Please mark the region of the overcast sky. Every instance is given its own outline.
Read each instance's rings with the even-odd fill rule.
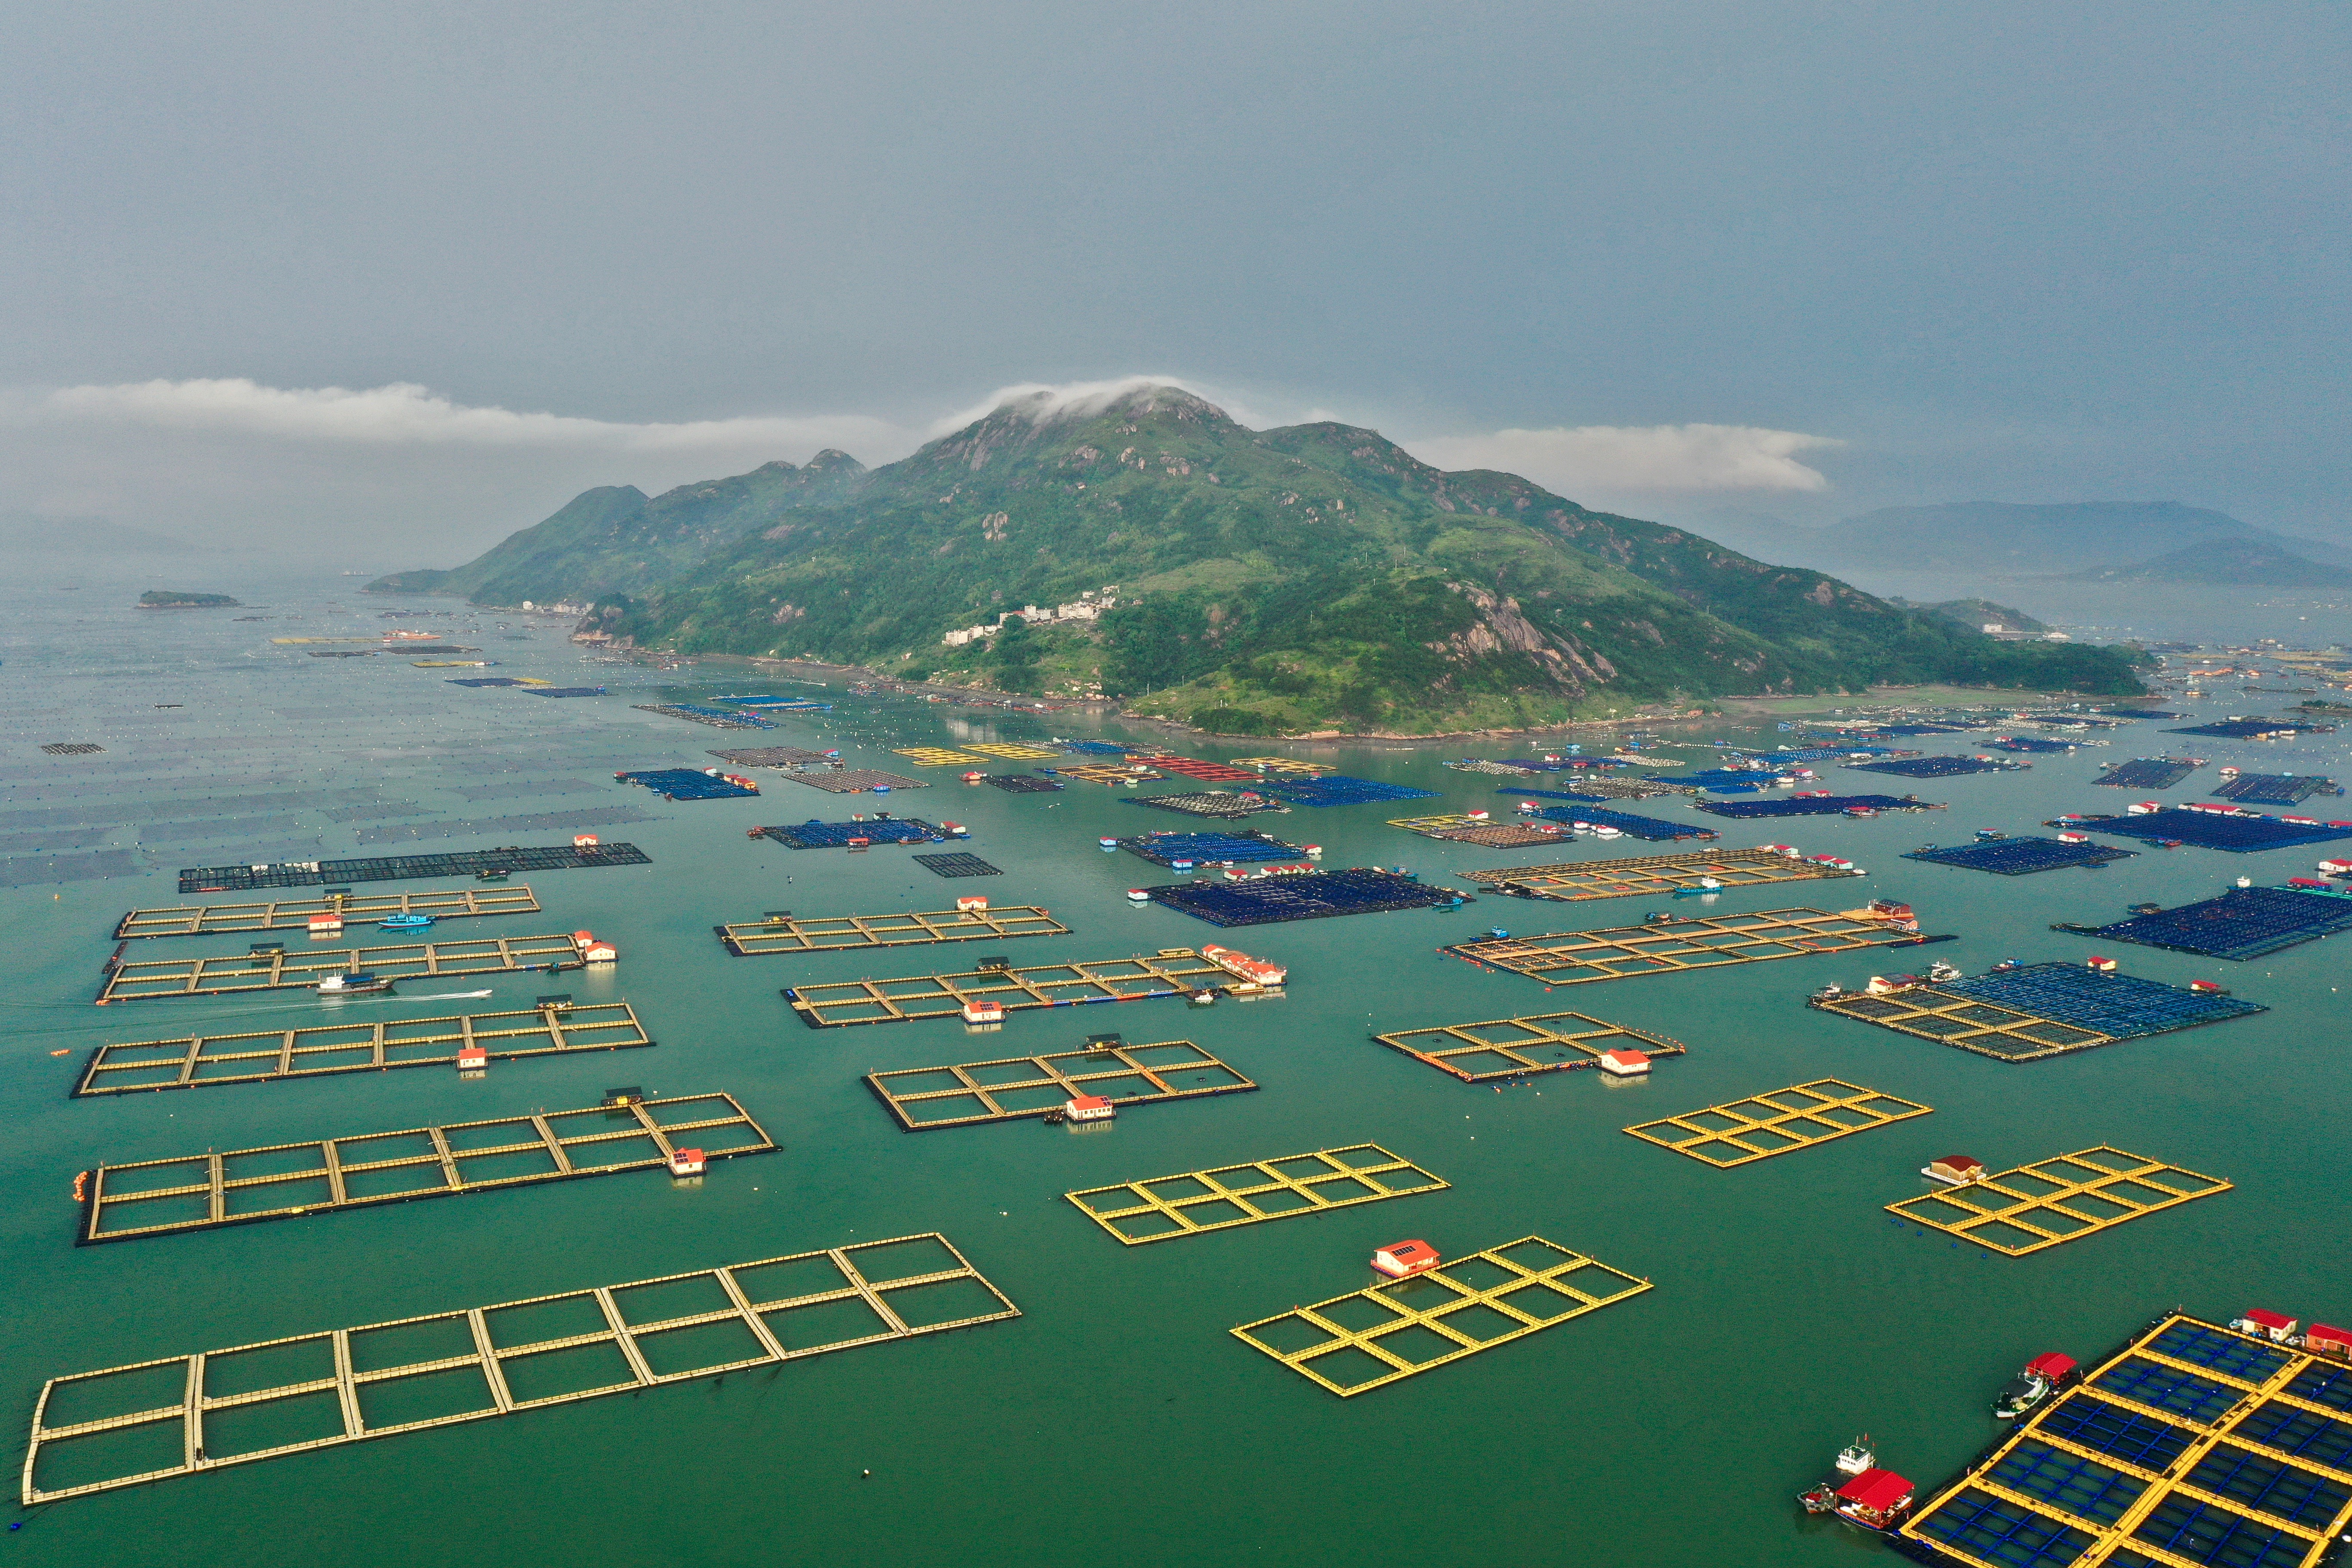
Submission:
[[[2348,12],[2343,5],[1579,4],[911,5],[296,4],[19,4],[0,61],[0,512],[93,518],[217,543],[350,552],[362,565],[450,564],[599,482],[658,488],[835,445],[887,461],[1006,386],[1166,374],[1256,422],[1332,416],[1379,427],[1435,462],[1512,467],[1589,503],[1678,520],[1726,506],[1818,521],[1910,500],[2183,500],[2291,531],[2344,538]]]

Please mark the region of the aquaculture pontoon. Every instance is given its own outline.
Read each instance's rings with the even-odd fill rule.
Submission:
[[[1932,1112],[1931,1107],[1827,1078],[1622,1129],[1627,1133],[1725,1170]]]
[[[2218,897],[2104,925],[2060,922],[2051,928],[2094,937],[2241,962],[2352,929],[2352,890],[2341,892],[2288,888],[2227,889]]]
[[[1531,1073],[1593,1068],[1605,1051],[1630,1047],[1652,1058],[1685,1054],[1687,1047],[1672,1037],[1610,1023],[1573,1011],[1552,1013],[1371,1035],[1371,1038],[1467,1082],[1519,1078]]]
[[[2076,843],[2030,836],[1949,847],[1928,846],[1905,854],[1904,858],[1986,871],[2003,876],[2025,875],[2055,869],[2098,867],[2134,857],[2139,853],[2089,842]]]
[[[528,885],[365,896],[336,894],[313,899],[131,910],[121,917],[113,934],[118,940],[309,929],[320,916],[340,917],[345,924],[362,925],[398,915],[428,915],[436,920],[540,912],[541,906]]]
[[[1253,1090],[1260,1086],[1186,1039],[1128,1046],[1118,1035],[1095,1036],[1086,1048],[1077,1051],[868,1074],[864,1081],[908,1131],[1044,1117],[1057,1112],[1071,1100],[1094,1095],[1118,1106]]]
[[[1375,1143],[1312,1152],[1066,1193],[1064,1196],[1120,1242],[1132,1246],[1444,1189],[1449,1184]]]
[[[1684,972],[1734,963],[1822,955],[1885,947],[1910,946],[1950,938],[1922,936],[1885,921],[1801,907],[1751,913],[1659,920],[1643,925],[1555,933],[1528,938],[1496,938],[1449,946],[1439,950],[1475,963],[1541,981],[1548,986]]]
[[[570,934],[545,935],[290,952],[274,943],[243,954],[194,959],[134,960],[112,963],[96,999],[100,1005],[119,1001],[232,994],[277,989],[312,988],[330,974],[370,973],[391,979],[447,978],[487,973],[572,969],[584,965],[580,947]]]
[[[2207,810],[2168,807],[2155,812],[2115,816],[2068,816],[2044,824],[2053,827],[2133,837],[2165,844],[2183,844],[2233,852],[2246,852],[2313,845],[2352,837],[2352,824],[2305,820],[2300,822],[2230,808]]]
[[[1241,882],[1188,882],[1143,889],[1151,901],[1224,928],[1454,905],[1466,900],[1457,889],[1429,886],[1405,876],[1369,867],[1277,876]]]
[[[2032,1163],[1885,1205],[1888,1212],[1913,1225],[1936,1229],[2013,1258],[2077,1239],[2179,1205],[2231,1189],[2230,1182],[2104,1145]]]
[[[713,928],[724,946],[736,957],[866,949],[1003,938],[1068,934],[1070,930],[1038,906],[1004,906],[1000,908],[828,917],[770,916],[760,921],[728,924]]]
[[[1019,1310],[939,1233],[928,1233],[141,1363],[48,1380],[34,1410],[20,1495],[26,1507],[325,1447],[481,1419],[1016,1317]],[[120,1464],[93,1470],[81,1440],[104,1435]],[[285,1440],[288,1421],[316,1435]]]
[[[2031,1061],[2267,1012],[2259,1004],[2063,963],[2045,963],[1944,982],[1919,981],[1882,993],[1856,992],[1811,998],[1811,1006],[2008,1062]]]
[[[1862,873],[1769,849],[1723,849],[1462,872],[1465,879],[1506,894],[1565,902],[1643,895],[1661,897],[1683,891],[1718,890],[1706,887],[1710,881],[1723,889],[1810,879],[1853,878]]]
[[[520,847],[427,855],[184,868],[178,872],[178,891],[183,894],[249,891],[257,889],[322,886],[350,883],[468,877],[483,873],[512,873],[649,864],[651,858],[631,843],[610,843],[530,847]]]
[[[1006,1012],[1186,995],[1231,984],[1235,977],[1227,970],[1189,949],[1177,948],[1132,958],[1024,967],[983,967],[971,972],[802,985],[781,993],[811,1028],[958,1017],[974,1001],[993,1003]]]

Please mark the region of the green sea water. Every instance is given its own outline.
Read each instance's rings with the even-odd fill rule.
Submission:
[[[1781,840],[1854,858],[1870,879],[1723,894],[1715,911],[1906,899],[1948,942],[1915,958],[1818,958],[1560,989],[1475,970],[1435,951],[1500,924],[1520,934],[1628,922],[1643,900],[1553,907],[1514,900],[1251,929],[1226,940],[1290,968],[1286,998],[1197,1011],[1169,1001],[1015,1015],[992,1035],[941,1022],[812,1031],[777,996],[783,984],[963,968],[978,945],[797,958],[729,958],[709,928],[785,907],[807,914],[935,910],[963,891],[1050,908],[1074,934],[1003,944],[1020,963],[1111,957],[1218,939],[1214,929],[1123,895],[1164,875],[1096,838],[1187,824],[1092,785],[1014,796],[910,765],[889,747],[1140,731],[843,696],[832,716],[740,737],[629,707],[777,689],[741,670],[584,664],[556,625],[383,620],[346,580],[239,588],[252,610],[141,614],[123,583],[9,589],[0,645],[0,906],[6,921],[0,1389],[19,1434],[45,1378],[91,1368],[938,1229],[1022,1309],[1018,1320],[679,1385],[226,1468],[18,1514],[0,1550],[39,1563],[602,1565],[722,1563],[1341,1564],[1391,1552],[1445,1563],[1819,1564],[1884,1548],[1791,1502],[1865,1428],[1885,1465],[1932,1486],[1990,1439],[1992,1391],[2039,1351],[2095,1355],[2171,1305],[2223,1319],[2254,1304],[2342,1322],[2352,1293],[2340,1233],[2347,973],[2333,941],[2235,965],[2137,947],[2112,950],[2131,974],[2216,979],[2272,1010],[2255,1018],[2025,1066],[2004,1065],[1805,1008],[1811,989],[1922,962],[2080,959],[2095,944],[2047,927],[2304,872],[2321,851],[2148,851],[2106,870],[2006,879],[1901,860],[1903,849],[2122,803],[2089,784],[2100,760],[2181,749],[2146,723],[2023,773],[1910,783],[1830,772],[1832,787],[1919,793],[1949,811],[1860,821],[1709,822],[1731,847]],[[328,1006],[299,993],[89,1005],[121,911],[173,903],[179,866],[560,842],[576,826],[646,848],[651,866],[529,876],[546,913],[443,927],[446,936],[593,930],[620,945],[616,969],[562,980],[579,1000],[630,999],[659,1043],[649,1052],[497,1065],[478,1082],[438,1068],[89,1100],[66,1098],[88,1049],[104,1042],[320,1022]],[[74,1247],[73,1173],[92,1165],[593,1104],[617,1084],[737,1096],[782,1147],[682,1188],[649,1172],[100,1247]],[[1230,1336],[1232,1326],[1365,1286],[1371,1248],[1410,1236],[1457,1255],[1535,1233],[1655,1281],[1642,1297],[1355,1399],[1340,1401]],[[1197,1042],[1261,1084],[1258,1092],[1137,1109],[1087,1134],[1030,1122],[904,1134],[862,1085],[863,1073],[1071,1047],[1097,1031]],[[2229,1178],[2235,1190],[2022,1260],[1890,1223],[1928,1158],[1964,1150],[1997,1168],[2105,1142]],[[1370,1140],[1444,1177],[1445,1192],[1136,1248],[1118,1247],[1059,1195],[1068,1190]],[[1239,744],[1186,744],[1212,758],[1280,750],[1444,793],[1443,800],[1301,810],[1254,825],[1325,848],[1324,865],[1405,865],[1426,878],[1563,857],[1435,844],[1384,825],[1407,813],[1508,805],[1495,779],[1437,765],[1514,747]],[[1455,1083],[1366,1033],[1572,1008],[1687,1041],[1642,1085],[1559,1073],[1509,1090]],[[1828,1075],[1927,1103],[1935,1114],[1730,1172],[1623,1136],[1625,1125]],[[611,780],[616,768],[704,764],[709,747],[810,744],[927,781],[885,803],[767,780],[760,800],[670,804]],[[875,807],[965,823],[1002,878],[940,881],[896,851],[792,853],[746,829]],[[365,637],[402,625],[452,631],[498,670],[417,669],[401,658],[317,659],[271,636]],[[341,1005],[402,1017],[529,1005],[537,975],[404,986],[401,999]],[[2189,742],[2217,763],[2346,775],[2342,735],[2274,747]],[[446,684],[480,672],[611,685],[605,698],[558,700]],[[243,938],[149,942],[136,957],[242,952]],[[1677,738],[1786,739],[1712,721]],[[1579,860],[1653,851],[1632,841],[1570,849]],[[81,740],[102,754],[51,758],[38,745]],[[490,984],[482,1001],[415,999]]]

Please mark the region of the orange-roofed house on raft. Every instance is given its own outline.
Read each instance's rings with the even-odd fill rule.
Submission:
[[[572,840],[574,848],[582,848],[598,847],[600,843],[598,836],[592,834],[574,834]]]
[[[2305,1330],[2305,1349],[2342,1357],[2352,1357],[2352,1332],[2328,1325],[2314,1322]]]
[[[1935,1159],[1921,1173],[1932,1180],[1956,1185],[1982,1180],[1986,1173],[1982,1162],[1968,1154],[1951,1154]]]
[[[1402,1278],[1437,1268],[1442,1258],[1438,1251],[1423,1239],[1410,1239],[1378,1248],[1371,1257],[1370,1266],[1376,1271],[1391,1278]]]
[[[1605,1074],[1615,1077],[1634,1077],[1646,1075],[1650,1070],[1650,1058],[1643,1052],[1635,1048],[1620,1047],[1604,1050],[1598,1058],[1598,1068]]]
[[[697,1148],[681,1148],[672,1152],[668,1163],[671,1173],[676,1176],[692,1176],[703,1174],[707,1164],[705,1152]]]
[[[1073,1122],[1104,1121],[1115,1119],[1116,1108],[1107,1098],[1092,1095],[1082,1095],[1066,1101],[1064,1110],[1066,1120]]]

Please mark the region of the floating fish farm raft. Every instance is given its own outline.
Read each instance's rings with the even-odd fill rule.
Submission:
[[[465,1050],[480,1049],[495,1061],[654,1046],[629,1003],[572,1005],[567,1002],[537,1009],[191,1037],[102,1046],[92,1053],[73,1092],[76,1098],[379,1071],[401,1068],[452,1065]]]
[[[1369,867],[1278,877],[1242,883],[1192,882],[1144,889],[1150,901],[1225,928],[1453,905],[1466,901],[1466,896],[1453,889],[1428,886],[1403,876]]]
[[[524,689],[523,694],[535,697],[562,699],[592,697],[607,695],[607,689],[603,687],[557,687],[531,684]]]
[[[891,817],[862,822],[826,823],[813,819],[803,824],[764,826],[752,830],[751,837],[765,837],[793,849],[843,848],[860,839],[873,845],[890,845],[946,842],[946,836],[921,819]]]
[[[781,746],[711,751],[706,753],[738,765],[794,771],[806,768],[840,770],[844,765],[837,754],[817,752],[799,747]]]
[[[1677,892],[1707,890],[1703,884],[1711,881],[1727,889],[1800,880],[1859,877],[1861,873],[1765,849],[1729,849],[1464,872],[1465,879],[1512,896],[1570,901],[1642,895],[1670,896]]]
[[[1252,768],[1262,773],[1270,772],[1280,774],[1310,776],[1336,771],[1335,764],[1308,762],[1282,756],[1258,756],[1234,758],[1234,765]]]
[[[832,703],[807,699],[770,696],[722,696],[716,700],[766,712],[831,712],[834,707]]]
[[[1065,741],[1055,742],[1064,751],[1072,754],[1119,757],[1127,756],[1133,748],[1123,745],[1094,741]]]
[[[1334,1394],[1348,1397],[1428,1371],[1631,1298],[1653,1288],[1650,1282],[1532,1235],[1442,1264],[1436,1268],[1236,1327],[1232,1334]]]
[[[2106,1146],[2100,1146],[2051,1158],[1886,1205],[1886,1211],[1913,1225],[1942,1231],[2007,1256],[2021,1256],[2074,1240],[2160,1210],[2231,1189],[2231,1183]]]
[[[2352,1473],[2346,1468],[2352,1426],[2345,1413],[2352,1380],[2340,1358],[2273,1343],[2175,1312],[2165,1315],[2003,1437],[1922,1504],[1899,1528],[1897,1547],[1934,1567],[2062,1568],[2068,1563],[2228,1568],[2318,1568],[2352,1524]]]
[[[2101,785],[2137,789],[2160,790],[2179,784],[2202,764],[2197,761],[2166,758],[2142,758],[2126,762],[2109,768],[2095,783]]]
[[[1496,823],[1485,815],[1449,814],[1390,820],[1387,824],[1435,840],[1473,844],[1485,847],[1509,848],[1559,843],[1568,837],[1568,828],[1550,823],[1535,824],[1507,820]]]
[[[1296,805],[1319,807],[1368,803],[1438,797],[1438,792],[1337,774],[1318,777],[1267,780],[1258,784],[1259,792],[1274,795]]]
[[[1018,1310],[939,1233],[928,1233],[120,1366],[47,1381],[33,1413],[21,1497],[26,1507],[298,1452],[455,1424],[1018,1317]],[[283,1442],[284,1428],[257,1427],[247,1413],[306,1418],[316,1436]],[[123,1468],[94,1471],[80,1439],[106,1435]]]
[[[1318,1151],[1064,1194],[1066,1198],[1120,1242],[1132,1246],[1444,1189],[1449,1184],[1379,1145],[1364,1144],[1339,1150]]]
[[[1984,742],[1992,749],[2021,753],[2062,753],[2075,751],[2077,742],[2056,741],[2032,737],[1998,736]]]
[[[1626,836],[1650,841],[1714,840],[1720,837],[1719,832],[1697,824],[1671,822],[1648,816],[1591,806],[1549,807],[1538,815],[1543,819],[1574,826],[1580,823],[1591,827],[1612,827]]]
[[[937,876],[950,879],[1002,875],[1003,869],[967,851],[912,856],[911,860]]]
[[[407,857],[334,859],[268,865],[183,868],[178,874],[178,891],[184,894],[246,891],[262,889],[473,876],[486,871],[509,873],[649,864],[651,858],[632,844],[615,844],[507,848]]]
[[[1678,795],[1692,796],[1697,792],[1686,787],[1662,784],[1654,780],[1617,779],[1584,776],[1574,781],[1580,786],[1576,791],[1555,791],[1502,786],[1496,793],[1516,797],[1597,802],[1616,799],[1651,799]]]
[[[401,944],[288,953],[281,944],[269,944],[243,954],[192,959],[110,960],[97,1002],[101,1005],[119,1001],[232,994],[275,989],[313,988],[328,974],[366,972],[394,979],[442,978],[485,973],[562,970],[583,967],[579,947],[571,935],[560,933],[520,938],[490,938],[447,942]]]
[[[1593,1068],[1603,1052],[1627,1047],[1652,1057],[1686,1054],[1686,1046],[1670,1037],[1612,1024],[1577,1012],[1561,1012],[1373,1035],[1370,1037],[1469,1083],[1518,1078],[1531,1073]]]
[[[677,801],[756,797],[760,792],[692,769],[667,769],[616,773],[615,780],[646,787],[668,800]]]
[[[1933,1108],[1835,1079],[1818,1079],[1727,1104],[1624,1128],[1625,1132],[1725,1170],[1929,1113]]]
[[[1087,1049],[1074,1052],[868,1074],[864,1081],[908,1131],[1044,1117],[1058,1111],[1072,1099],[1095,1095],[1118,1106],[1251,1091],[1260,1087],[1186,1039],[1130,1046],[1115,1035],[1094,1037]]]
[[[781,912],[761,921],[729,924],[713,928],[724,946],[734,956],[758,956],[928,944],[987,939],[1069,934],[1069,929],[1039,907],[1010,906],[995,909],[940,910],[879,915],[798,918]]]
[[[975,1002],[995,1003],[1007,1013],[1052,1007],[1173,997],[1231,985],[1233,974],[1190,949],[1179,948],[1123,959],[1023,967],[987,965],[971,972],[803,985],[781,993],[808,1026],[814,1028],[960,1017],[965,1006]]]
[[[1040,773],[1055,777],[1114,786],[1160,779],[1164,776],[1155,772],[1122,763],[1088,763],[1038,769]]]
[[[893,748],[894,753],[908,757],[918,765],[925,767],[957,766],[970,766],[986,762],[986,757],[981,754],[950,748],[932,747],[913,747],[909,748]]]
[[[1950,847],[1929,846],[1904,854],[1904,858],[1987,871],[2004,876],[2024,875],[2061,868],[2098,867],[2134,857],[2139,853],[2091,843],[2069,843],[2034,836]]]
[[[991,786],[1007,793],[1052,793],[1063,791],[1066,786],[1057,782],[1030,774],[1007,773],[987,775],[982,782]]]
[[[1920,982],[1882,994],[1854,993],[1811,999],[1813,1007],[2003,1061],[2032,1061],[2267,1012],[2262,1005],[2062,963],[2045,963],[1946,982]]]
[[[480,689],[511,687],[525,684],[522,680],[511,678],[467,678],[449,679],[446,683],[470,689]],[[312,657],[364,657],[356,655],[330,655],[313,654]]]
[[[2214,898],[2100,926],[2069,922],[2054,924],[2052,929],[2225,960],[2244,961],[2352,929],[2352,894],[2290,888],[2229,889]]]
[[[2312,845],[2352,837],[2352,824],[2293,821],[2249,812],[2168,807],[2154,813],[2112,816],[2074,816],[2048,822],[2047,826],[2135,837],[2167,844],[2176,843],[2234,852],[2247,852]]]
[[[1711,769],[1681,775],[1652,775],[1642,783],[1656,787],[1658,793],[1677,793],[1695,795],[1701,790],[1722,794],[1753,793],[1774,787],[1779,775],[1764,769]]]
[[[39,750],[45,753],[54,755],[80,755],[102,752],[105,749],[101,744],[84,742],[53,742],[41,745]]]
[[[1238,820],[1260,813],[1288,813],[1289,807],[1282,802],[1251,793],[1212,791],[1147,796],[1121,795],[1122,804],[1150,807],[1203,817]]]
[[[1180,864],[1213,865],[1223,862],[1258,862],[1298,859],[1306,853],[1302,847],[1252,830],[1228,834],[1166,831],[1117,839],[1118,847],[1161,868]]]
[[[787,772],[785,776],[790,782],[803,784],[834,794],[850,794],[929,787],[924,782],[879,770],[841,768],[837,770],[803,770]]]
[[[1854,812],[1920,811],[1944,809],[1940,804],[1922,802],[1912,796],[1897,797],[1881,795],[1804,795],[1787,799],[1752,802],[1701,802],[1696,809],[1720,816],[1751,818],[1838,815]]]
[[[2332,778],[2315,775],[2242,774],[2207,792],[2211,796],[2245,804],[2293,805],[2315,795],[2342,795],[2344,792]]]
[[[112,935],[118,940],[309,929],[311,921],[321,915],[338,916],[347,924],[363,924],[397,915],[427,915],[438,920],[540,912],[541,906],[528,885],[509,888],[465,889],[441,891],[364,896],[340,894],[303,900],[131,910],[121,917]]]
[[[2238,739],[2265,739],[2307,732],[2333,733],[2336,726],[2284,719],[2231,719],[2224,721],[2167,731],[2170,733]]]
[[[1927,756],[1846,765],[1849,771],[1912,777],[1946,777],[1984,773],[2019,771],[2028,765],[1965,756]]]
[[[1139,754],[1129,757],[1134,764],[1205,783],[1256,783],[1261,776],[1258,773],[1209,761],[1162,753]]]
[[[121,1241],[367,1206],[666,1166],[679,1147],[693,1147],[708,1160],[773,1152],[777,1145],[730,1095],[711,1093],[563,1110],[95,1167],[79,1245]]]
[[[1055,759],[1065,754],[1064,748],[1055,745],[1000,742],[965,742],[963,750],[1005,760],[1026,761]]]
[[[1498,938],[1449,946],[1439,950],[1480,965],[1526,976],[1550,986],[1686,972],[1722,965],[1908,945],[1951,939],[1916,935],[1883,921],[1803,908],[1792,908],[1749,914],[1660,920],[1643,925],[1559,933],[1530,938]]]
[[[721,729],[751,730],[771,730],[776,726],[751,713],[688,704],[632,704],[635,710],[677,718]]]

